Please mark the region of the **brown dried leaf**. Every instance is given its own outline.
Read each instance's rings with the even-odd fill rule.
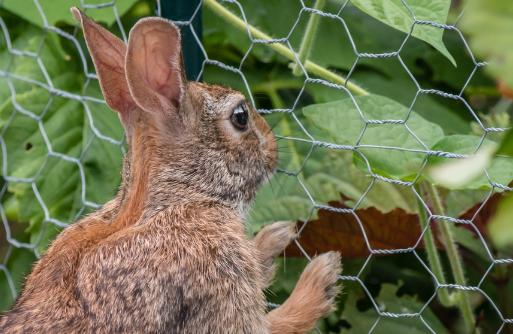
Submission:
[[[301,232],[298,241],[302,248],[311,256],[325,252],[335,250],[340,252],[343,258],[358,258],[367,257],[370,253],[358,220],[352,213],[343,213],[320,209],[318,213],[318,219],[309,221]],[[421,230],[418,215],[409,213],[399,208],[385,214],[372,207],[365,209],[359,209],[355,211],[364,229],[371,248],[375,250],[392,249],[403,249],[414,246],[421,235]],[[291,243],[285,252],[286,256],[303,257],[303,254],[295,243]],[[335,208],[349,208],[341,201],[331,201],[328,205]],[[304,222],[299,221],[297,229],[302,229]],[[418,246],[424,248],[423,241]],[[386,254],[375,254],[377,256]]]

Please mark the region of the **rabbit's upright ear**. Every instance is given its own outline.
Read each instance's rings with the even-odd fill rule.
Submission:
[[[187,83],[183,69],[182,62],[180,34],[178,28],[168,20],[153,17],[144,19],[137,22],[130,32],[126,62],[126,75],[131,94],[135,101],[143,110],[154,113],[161,113],[165,111],[179,112],[182,102],[184,87]]]
[[[128,113],[138,107],[131,96],[126,80],[125,69],[126,44],[117,37],[96,23],[76,7],[72,7],[71,11],[76,20],[82,23],[82,27],[85,39],[97,73],[101,89],[107,104],[110,108],[120,113],[123,119],[129,118]]]

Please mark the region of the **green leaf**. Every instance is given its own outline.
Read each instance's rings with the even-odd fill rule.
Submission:
[[[443,188],[438,188],[439,193],[442,197],[445,204],[446,210],[446,215],[450,217],[458,217],[467,211],[475,205],[484,201],[488,196],[490,192],[484,189],[479,190],[473,189],[454,190],[450,190]]]
[[[33,264],[37,259],[32,251],[22,248],[13,247],[12,251],[10,254],[7,266],[14,285],[15,290],[19,296],[19,294],[23,287],[23,283],[25,278],[31,271]],[[0,271],[0,313],[8,309],[14,301],[12,294],[12,291],[6,276],[3,271]],[[14,236],[23,242],[27,242],[29,241],[22,238],[20,238],[20,234]]]
[[[439,88],[446,91],[448,86],[439,87],[439,83],[448,84],[457,91],[461,90],[475,66],[464,46],[461,38],[456,31],[445,31],[444,36],[445,43],[458,62],[457,69],[440,53],[422,40],[411,38],[401,51],[401,58],[421,87]],[[356,70],[351,75],[351,80],[374,93],[385,96],[405,105],[410,105],[418,90],[410,76],[395,56],[390,58],[359,58]],[[392,52],[398,50],[404,40],[404,34],[366,14],[354,6],[349,5],[344,8],[341,15],[359,52],[373,53]],[[251,44],[246,31],[233,29],[205,7],[204,12],[204,38],[203,45],[210,58],[238,67]],[[310,60],[322,66],[346,71],[350,70],[357,59],[347,34],[343,32],[333,38],[332,31],[343,31],[344,27],[339,20],[324,17],[319,20],[318,32],[311,49]],[[290,69],[286,66],[290,61],[277,55],[274,51],[260,44],[255,44],[243,64],[243,72],[256,99],[261,91],[253,91],[255,86],[269,85],[275,86],[283,92],[292,88],[290,84]],[[282,0],[273,1],[242,1],[241,4],[249,22],[274,37],[279,38],[287,36],[295,22],[301,7],[299,3]],[[440,125],[447,134],[469,134],[471,115],[463,104],[455,103],[434,94],[421,94],[415,104],[415,111],[427,120]],[[344,91],[318,84],[308,83],[305,90],[314,97],[316,104],[339,100],[348,96]],[[216,66],[206,65],[204,74],[205,82],[225,83],[226,77],[233,77],[229,84],[232,88],[239,89],[245,93],[244,83],[238,74],[232,76],[229,71],[221,70]],[[306,23],[311,14],[303,13],[289,40],[293,49],[298,50]],[[344,1],[330,1],[325,4],[325,12],[337,13]],[[477,71],[473,77],[481,85],[485,82],[481,71]],[[234,4],[224,4],[237,15],[240,11]],[[279,15],[282,6],[287,6],[289,15]],[[303,79],[291,77],[300,83],[298,89],[302,87]],[[314,1],[305,1],[305,6],[314,6]],[[273,70],[269,70],[269,63],[273,64]],[[292,104],[285,104],[289,108]]]
[[[23,178],[31,178],[38,175],[35,184],[51,218],[68,223],[72,222],[83,206],[82,189],[83,184],[80,169],[76,163],[57,157],[47,155],[50,151],[73,158],[80,158],[85,178],[85,200],[99,204],[103,204],[113,196],[120,181],[119,172],[123,155],[120,147],[95,137],[88,149],[84,151],[94,136],[84,107],[79,101],[56,96],[52,98],[46,89],[36,85],[12,78],[16,103],[36,115],[41,115],[45,112],[42,123],[49,145],[45,140],[38,121],[14,109],[10,91],[5,79],[0,79],[0,97],[4,102],[0,107],[0,126],[4,132],[7,163],[7,170],[3,172],[12,177]],[[44,211],[29,182],[9,182],[8,192],[15,195],[19,222],[29,222],[30,226],[27,230],[31,235],[31,242],[35,243],[41,233],[44,233],[38,248],[40,253],[44,252],[48,244],[61,229],[50,223],[42,231],[42,222],[45,217]],[[73,93],[80,94],[84,83],[82,69],[79,62],[66,62],[59,42],[54,34],[49,34],[40,53],[40,59],[45,67],[54,87]],[[103,103],[86,101],[96,128],[104,135],[118,140],[122,139],[123,129],[116,113],[112,111]],[[36,60],[29,57],[14,57],[10,70],[15,74],[45,83],[47,81]],[[13,47],[19,50],[33,52],[38,50],[41,38],[41,30],[30,26],[13,40]],[[101,99],[102,97],[97,81],[89,83],[86,95]],[[0,54],[0,65],[2,65],[8,51],[4,49]]]
[[[444,138],[435,144],[431,149],[435,151],[440,151],[470,155],[474,154],[481,140],[479,137],[468,135],[452,135]],[[486,170],[492,182],[507,185],[513,180],[513,158],[496,157],[492,159],[491,164]],[[433,183],[439,185],[452,189],[490,189],[491,185],[484,172],[467,184],[455,187],[450,184],[443,184],[429,176],[429,174],[423,175]],[[436,166],[451,161],[455,159],[433,156],[428,160],[428,167]],[[487,148],[491,149],[497,146],[495,142],[485,139],[479,149],[478,153]],[[501,191],[499,188],[497,191]]]
[[[475,55],[486,59],[489,63],[484,69],[495,77],[504,80],[508,87],[513,87],[513,33],[513,20],[510,19],[513,15],[513,3],[509,1],[496,1],[475,0],[469,1],[461,21],[458,26],[471,37],[469,40],[471,48]]]
[[[83,8],[80,0],[40,0],[39,4],[46,18],[47,24],[51,26],[60,21],[66,22],[68,24],[73,25],[77,24],[70,11],[71,7]],[[44,27],[44,21],[41,14],[35,4],[34,0],[7,0],[2,3],[4,8],[18,15],[28,21],[40,27]],[[113,10],[93,10],[87,11],[87,15],[98,22],[103,22],[110,26],[115,22],[116,18]],[[124,0],[115,2],[115,4],[119,17],[129,10],[133,4],[138,0]],[[102,0],[88,0],[86,5],[95,5],[107,2]]]
[[[503,198],[499,204],[496,215],[492,219],[488,225],[488,229],[490,237],[492,241],[499,249],[507,251],[509,254],[513,248],[513,226],[512,222],[513,212],[513,197],[510,193],[509,195]]]
[[[309,121],[328,134],[339,144],[356,145],[365,125],[361,115],[351,99],[346,99],[341,101],[312,105],[304,108],[303,112]],[[391,149],[360,147],[358,151],[362,152],[369,162],[372,171],[379,174],[396,179],[412,179],[416,174],[426,158],[426,154]],[[426,150],[421,144],[408,130],[404,124],[368,124],[359,145],[366,145],[383,146],[408,149]],[[355,101],[366,120],[405,120],[408,114],[408,108],[386,97],[374,95],[356,97]],[[443,131],[438,125],[431,123],[412,111],[406,123],[408,127],[428,148],[444,137]],[[367,165],[358,153],[354,153],[354,162],[363,172],[368,172]]]
[[[513,131],[509,130],[504,137],[497,151],[497,154],[502,155],[504,155],[513,156]]]
[[[79,84],[83,83],[84,79],[81,75],[75,76],[73,80],[53,82],[54,78],[67,73],[71,75],[71,73],[81,71],[81,65],[75,58],[67,57],[56,34],[54,33],[48,33],[44,41],[44,45],[40,52],[40,59],[47,73],[55,88],[62,89],[71,87],[76,90]],[[49,85],[46,77],[41,69],[40,65],[36,59],[29,57],[11,56],[7,49],[4,35],[0,33],[0,69],[5,70],[22,77],[37,81]],[[11,37],[12,48],[17,50],[38,53],[41,46],[42,39],[41,30],[32,25],[28,25],[22,32]],[[32,90],[39,87],[31,83],[13,78],[10,79],[17,94],[21,94]],[[2,103],[11,97],[11,90],[5,79],[1,79],[0,90],[0,100]],[[26,99],[23,103],[31,103],[30,99]],[[50,97],[50,93],[47,91],[47,101]],[[22,107],[29,108],[29,106],[22,104]],[[43,94],[42,90],[39,94]]]
[[[47,157],[48,149],[36,121],[18,113],[6,130],[4,139],[7,150],[8,176],[23,178],[34,177],[47,158],[47,163],[36,181],[37,189],[49,212],[50,217],[65,222],[72,222],[76,215],[83,205],[81,194],[82,190],[82,181],[78,164],[56,157]],[[43,126],[48,136],[51,147],[54,152],[64,154],[73,158],[79,157],[92,136],[92,131],[84,110],[78,101],[55,97],[43,120]],[[120,181],[119,172],[123,155],[120,147],[96,138],[81,159],[81,163],[84,168],[86,192],[86,200],[99,204],[103,204],[112,197]],[[31,222],[32,242],[39,235],[44,212],[29,183],[18,183],[10,182],[8,190],[15,194],[19,202],[19,220]],[[110,121],[119,126],[117,139],[121,139],[122,129],[115,113],[109,110],[103,110],[104,117],[96,117],[99,113],[92,106],[91,110],[97,127],[107,127],[109,124],[101,124]],[[48,242],[59,232],[50,227],[46,229],[44,241],[41,245],[40,252],[46,248]],[[48,100],[37,99],[37,95],[30,94],[25,97],[44,108]],[[0,114],[13,110],[12,104],[8,103],[0,110]],[[73,75],[67,75],[62,79],[73,81]],[[17,100],[24,101],[17,94]]]
[[[352,0],[351,2],[363,11],[390,26],[405,33],[409,33],[414,21],[412,15],[404,4],[399,0]],[[418,20],[430,21],[441,24],[445,24],[451,1],[447,0],[411,0],[406,3]],[[450,60],[456,66],[454,59],[449,52],[443,43],[442,37],[445,30],[428,25],[420,25],[416,24],[412,35],[430,44],[434,47]]]
[[[311,195],[320,203],[324,205],[331,201],[340,199],[340,193],[353,201],[345,203],[351,207],[360,199],[367,190],[371,182],[369,177],[352,163],[352,153],[347,151],[339,151],[332,150],[325,152],[321,167],[318,172],[306,179],[305,184]],[[376,181],[370,190],[363,199],[358,208],[362,209],[366,208],[373,207],[384,213],[389,212],[396,208],[400,208],[409,213],[416,213],[417,209],[416,200],[412,193],[411,189],[404,187],[391,184],[386,182]]]
[[[351,77],[375,94],[387,97],[404,105],[410,105],[418,90],[411,80],[409,76],[402,67],[398,68],[393,66],[388,63],[380,63],[385,68],[395,68],[395,73],[391,77],[383,75],[374,71],[357,71]],[[445,135],[454,134],[468,134],[471,130],[469,122],[460,116],[461,110],[458,110],[459,105],[455,105],[451,107],[441,104],[445,101],[440,99],[435,94],[420,94],[417,99],[414,107],[416,112],[422,117],[428,121],[437,124],[443,128]],[[338,101],[346,97],[345,92],[322,85],[307,85],[307,87],[314,97],[317,103],[322,103]],[[429,81],[426,85],[433,85]],[[468,113],[468,109],[462,111]],[[421,85],[425,82],[420,82]]]
[[[476,237],[476,233],[465,228],[460,225],[451,224],[452,228],[451,230],[453,234],[454,240],[459,244],[470,250],[475,254],[485,261],[489,261],[490,257],[485,247],[482,238]],[[486,242],[486,247],[491,247]]]
[[[318,205],[327,205],[329,201],[340,199],[340,193],[352,200],[345,203],[350,206],[354,205],[363,195],[367,190],[371,182],[369,177],[352,163],[352,153],[345,151],[326,151],[317,171],[308,177],[303,182],[309,193]],[[260,230],[262,226],[274,221],[285,220],[297,221],[306,219],[314,205],[295,177],[278,174],[271,183],[263,187],[258,193],[250,214],[250,220],[254,231]],[[384,182],[377,181],[361,202],[358,208],[374,207],[384,213],[389,212],[398,207],[410,213],[417,213],[416,203],[411,189]],[[318,216],[315,210],[312,220]]]
[[[350,323],[351,328],[343,333],[369,333],[372,328],[372,333],[381,334],[387,334],[392,333],[396,334],[427,333],[447,334],[449,333],[435,315],[429,308],[425,308],[422,312],[422,317],[429,326],[431,330],[425,326],[419,317],[409,318],[382,317],[374,328],[373,327],[379,316],[373,307],[363,312],[359,311],[357,305],[359,295],[354,290],[350,290],[342,316],[343,319]],[[381,312],[398,313],[419,313],[425,304],[417,300],[417,298],[405,294],[401,297],[397,296],[397,292],[402,284],[401,281],[398,286],[386,283],[383,284],[379,295],[375,300]]]
[[[296,178],[282,175],[275,176],[278,181],[273,180],[262,188],[257,194],[254,205],[252,207],[249,220],[254,231],[258,231],[264,226],[272,222],[281,220],[296,221],[300,219],[306,219],[310,212],[313,206],[312,202],[308,197],[304,190],[300,189]]]

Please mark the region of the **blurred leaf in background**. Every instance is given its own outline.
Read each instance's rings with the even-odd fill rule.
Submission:
[[[470,36],[470,46],[475,53],[490,63],[484,68],[497,80],[499,88],[503,95],[509,98],[513,98],[511,91],[513,84],[513,33],[513,22],[511,18],[513,14],[513,3],[506,1],[500,1],[468,0],[465,14],[462,18],[460,25],[461,29]],[[488,226],[490,236],[495,245],[507,254],[513,251],[513,222],[512,217],[513,197],[510,193],[499,204],[497,213]],[[513,133],[510,129],[499,147],[497,154],[511,156],[513,151]]]
[[[485,67],[487,71],[505,83],[507,87],[513,88],[513,33],[513,20],[510,19],[513,15],[513,3],[507,1],[467,0],[467,5],[459,26],[464,32],[470,36],[470,46],[472,50],[476,55],[489,61],[489,65]]]
[[[81,0],[42,0],[38,2],[46,20],[44,21],[40,11],[33,0],[4,0],[2,6],[6,9],[18,15],[24,19],[40,27],[46,25],[51,26],[58,22],[64,22],[70,25],[78,24],[71,14],[70,9],[72,7],[82,8]],[[116,19],[114,10],[111,7],[106,10],[101,10],[93,9],[87,10],[87,15],[97,21],[105,23],[109,26],[113,24]],[[117,13],[121,18],[138,0],[123,0],[116,2]],[[103,4],[107,1],[101,0],[88,0],[86,5],[98,5]]]
[[[502,157],[491,158],[491,153],[495,152],[498,146],[495,142],[485,139],[483,140],[477,136],[463,135],[446,136],[431,148],[436,151],[450,152],[455,154],[472,155],[476,153],[482,154],[489,165],[482,165],[475,175],[461,185],[453,185],[449,183],[440,183],[441,179],[440,176],[433,178],[436,171],[427,174],[429,179],[435,184],[439,184],[451,189],[476,189],[478,188],[489,189],[493,186],[489,182],[505,185],[509,184],[513,179],[513,159]],[[433,156],[429,162],[429,167],[434,167],[450,160],[454,161],[454,159],[450,159],[439,156]],[[464,165],[459,167],[468,169],[470,168]],[[483,171],[486,166],[487,176]],[[478,161],[471,161],[475,165]],[[502,191],[501,188],[496,191]]]
[[[488,226],[488,231],[492,240],[496,246],[506,254],[513,252],[513,196],[509,195],[502,200],[499,204],[498,208],[497,213],[490,222]]]

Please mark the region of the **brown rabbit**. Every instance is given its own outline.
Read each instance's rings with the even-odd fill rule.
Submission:
[[[267,123],[248,103],[242,94],[231,89],[186,81],[183,69],[179,31],[172,23],[159,17],[140,20],[130,32],[128,46],[77,9],[72,7],[74,17],[82,22],[85,38],[92,57],[107,104],[119,114],[126,131],[129,150],[124,161],[121,186],[117,196],[96,212],[64,230],[53,243],[28,277],[24,291],[14,305],[0,320],[0,333],[303,333],[313,328],[317,320],[335,310],[333,299],[340,289],[336,283],[341,270],[339,253],[331,252],[314,258],[303,272],[291,296],[283,305],[266,314],[266,303],[263,290],[269,286],[274,276],[273,262],[294,236],[293,223],[280,222],[267,226],[251,241],[245,237],[243,221],[258,188],[275,171],[277,156],[275,139]]]

